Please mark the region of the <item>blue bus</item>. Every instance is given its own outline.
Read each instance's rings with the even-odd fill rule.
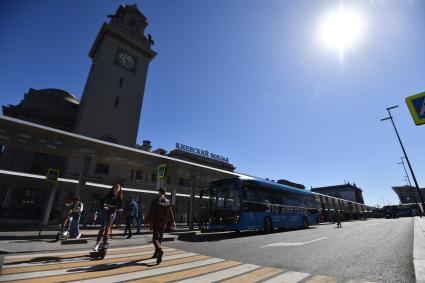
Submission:
[[[264,180],[253,178],[244,178],[240,177],[213,181],[208,190],[209,198],[208,215],[206,218],[208,230],[226,230],[230,231],[253,230],[262,230],[266,233],[270,232],[275,228],[290,228],[301,227],[305,228],[319,223],[319,205],[315,200],[315,195],[311,192],[295,188],[290,186]]]

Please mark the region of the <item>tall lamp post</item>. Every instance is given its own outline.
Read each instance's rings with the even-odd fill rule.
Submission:
[[[409,160],[407,154],[403,145],[400,137],[392,117],[390,110],[398,107],[398,105],[387,108],[386,108],[388,112],[389,115],[390,116],[382,119],[380,121],[391,120],[393,126],[400,144],[404,155],[404,157],[406,160],[413,179],[418,193],[420,197],[422,205],[422,209],[425,209],[425,205],[424,200],[421,193],[415,176]],[[422,211],[419,211],[420,216],[422,216]]]
[[[401,157],[401,162],[397,163],[402,165],[406,174],[406,176],[405,177],[408,183],[409,187],[412,191],[414,201],[417,207],[418,211],[420,215],[421,218],[422,216],[421,211],[419,207],[419,203],[418,202],[413,188],[411,184],[410,179],[405,166],[404,161],[403,162],[404,157]]]

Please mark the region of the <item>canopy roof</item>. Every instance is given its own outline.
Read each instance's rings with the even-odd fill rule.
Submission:
[[[165,163],[168,170],[180,174],[185,174],[189,173],[198,176],[202,176],[204,184],[200,184],[197,180],[197,185],[202,185],[207,186],[210,181],[217,179],[246,176],[247,175],[215,168],[158,154],[129,147],[108,142],[52,128],[6,116],[0,116],[0,144],[21,149],[40,152],[72,159],[83,160],[88,155],[98,162],[125,167],[134,167],[140,165],[153,168]]]

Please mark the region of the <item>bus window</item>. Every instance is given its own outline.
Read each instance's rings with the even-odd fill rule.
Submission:
[[[218,209],[229,209],[235,211],[239,211],[240,207],[240,200],[239,191],[235,187],[235,183],[225,183],[211,187],[211,194],[212,206]]]

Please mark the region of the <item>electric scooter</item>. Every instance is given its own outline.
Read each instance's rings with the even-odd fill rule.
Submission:
[[[101,241],[99,244],[98,251],[95,251],[90,253],[90,257],[100,259],[104,259],[107,253],[108,245],[108,240],[113,219],[113,215],[117,210],[115,206],[111,206],[106,204],[104,206],[105,215],[106,213],[108,218],[105,228],[104,233],[102,236]]]
[[[66,215],[63,220],[58,226],[58,231],[56,235],[56,241],[63,240],[69,238],[69,236],[68,234],[64,235],[64,231],[66,231],[68,222],[71,215],[71,213],[72,209],[71,209],[69,204],[66,204],[68,210]]]

